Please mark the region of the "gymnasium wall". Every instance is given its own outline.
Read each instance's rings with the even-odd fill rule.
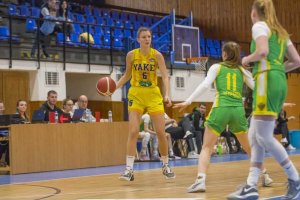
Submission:
[[[177,15],[187,16],[190,10],[193,10],[194,25],[199,26],[204,33],[205,37],[232,40],[236,40],[242,42],[249,42],[251,38],[251,23],[250,14],[253,0],[174,0],[142,0],[144,1],[136,0],[128,0],[124,1],[114,0],[106,0],[106,4],[150,11],[165,13],[169,13],[174,7]],[[291,37],[294,42],[300,43],[300,0],[294,0],[286,0],[273,0],[276,8],[278,18],[283,25],[292,35]]]

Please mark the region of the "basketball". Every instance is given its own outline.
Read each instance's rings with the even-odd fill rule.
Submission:
[[[96,88],[99,94],[105,96],[111,96],[113,92],[114,92],[116,88],[116,84],[114,80],[112,78],[108,77],[104,77],[99,79],[96,85]]]

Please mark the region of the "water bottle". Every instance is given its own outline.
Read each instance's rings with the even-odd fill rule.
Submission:
[[[112,116],[112,111],[110,109],[108,112],[108,121],[111,122],[113,121]]]
[[[55,111],[55,116],[54,120],[55,118],[55,123],[58,123],[59,121],[58,113],[59,112]]]
[[[91,112],[90,109],[86,109],[86,116],[87,122],[92,122],[91,116]]]
[[[217,155],[222,155],[223,151],[222,145],[220,144],[218,144],[217,147]]]

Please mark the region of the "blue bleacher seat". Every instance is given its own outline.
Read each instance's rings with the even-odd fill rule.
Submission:
[[[92,27],[90,24],[89,29],[87,27],[89,26],[85,25],[83,27],[83,32],[87,32],[91,34],[95,34],[94,33],[93,25]]]
[[[76,21],[80,23],[85,23],[85,20],[84,16],[80,14],[76,14]]]
[[[141,24],[144,23],[144,17],[145,19],[144,15],[138,14],[137,17],[137,21],[141,23]]]
[[[108,37],[111,33],[111,29],[109,27],[105,27],[104,30],[104,35],[108,35]]]
[[[218,49],[219,48],[221,48],[221,41],[219,40],[213,40],[214,46],[214,47]]]
[[[6,26],[0,26],[0,40],[8,41],[10,38],[10,32],[8,27]],[[17,37],[13,36],[11,37],[12,41],[20,42],[20,39]]]
[[[106,9],[102,9],[102,16],[105,18],[110,18],[110,11]]]
[[[68,13],[68,19],[69,19],[74,22],[75,21],[76,21],[75,17],[74,17],[73,13],[69,12]]]
[[[105,25],[105,23],[102,17],[100,16],[99,15],[96,19],[96,24],[99,25]]]
[[[26,32],[35,32],[37,30],[37,26],[36,21],[37,20],[28,18],[27,20],[26,18]]]
[[[68,45],[75,46],[83,46],[82,43],[79,42],[79,34],[76,34],[72,33],[70,39],[72,41],[68,42]]]
[[[97,16],[95,17],[101,16],[101,10],[98,8],[94,8],[93,10],[94,16]]]
[[[82,33],[82,30],[79,24],[75,23],[73,24],[74,32],[75,34],[79,34]]]
[[[31,16],[37,18],[41,17],[40,16],[40,12],[41,12],[40,8],[36,7],[31,7]]]
[[[20,16],[22,16],[26,17],[30,15],[29,8],[27,5],[21,5],[20,8]]]
[[[136,21],[135,20],[133,27],[135,30],[138,30],[141,26],[140,22]]]
[[[106,18],[106,25],[109,26],[114,26],[114,22],[112,18]]]
[[[8,4],[7,10],[8,9],[7,11],[9,15],[18,15],[18,13],[17,6],[14,4]]]
[[[131,30],[129,30],[125,29],[124,32],[124,37],[128,37],[131,38],[132,36]]]
[[[8,27],[4,26],[0,26],[0,36],[4,38],[5,37],[9,37],[9,31]]]
[[[206,41],[207,46],[210,48],[214,47],[214,44],[213,39],[207,38]]]
[[[130,22],[133,23],[136,21],[136,14],[134,13],[129,13],[128,16]]]
[[[115,23],[115,27],[122,28],[123,27],[123,23],[119,20],[116,20]]]
[[[137,37],[137,31],[133,31],[133,38],[136,39]]]
[[[161,24],[160,26],[159,24],[159,32],[163,33],[167,32],[167,28],[165,24]]]
[[[153,21],[152,16],[145,16],[145,22],[146,22],[150,25],[154,24],[153,23]]]
[[[133,28],[131,22],[127,20],[124,22],[124,28],[128,29],[132,29]]]
[[[123,22],[124,21],[128,20],[128,13],[126,12],[121,12],[120,14],[120,18]]]
[[[157,33],[153,33],[152,36],[152,40],[155,41],[159,38],[159,37]]]
[[[92,14],[91,10],[89,6],[85,6],[84,9],[85,15],[92,15]]]
[[[122,40],[122,38],[118,37],[114,37],[113,44],[113,48],[116,49],[121,50],[124,46]]]
[[[89,15],[87,15],[86,22],[89,24],[95,24],[95,18],[93,16]]]
[[[120,29],[115,29],[113,35],[115,37],[123,37],[123,31]]]
[[[148,22],[144,22],[143,24],[142,22],[142,26],[146,27],[150,27],[149,23]]]
[[[97,48],[102,48],[102,44],[103,46],[102,42],[103,43],[100,35],[94,35],[94,45],[93,43],[92,47]]]
[[[215,47],[207,47],[209,51],[209,53],[208,53],[210,57],[217,58],[219,58],[219,55]]]
[[[57,32],[56,39],[57,44],[62,45],[64,42],[64,34],[59,32],[58,34]]]
[[[104,38],[103,43],[105,48],[110,48],[111,46],[111,41],[110,36],[104,36]]]
[[[111,17],[115,20],[119,20],[120,19],[120,15],[119,11],[113,10],[111,13]]]
[[[104,35],[103,30],[101,26],[95,26],[95,35],[103,36]]]

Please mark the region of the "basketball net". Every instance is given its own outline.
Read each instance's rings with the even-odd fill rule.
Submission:
[[[208,57],[189,57],[191,58],[186,58],[186,63],[189,64],[193,64],[195,68],[195,70],[200,71],[206,71],[206,66],[208,59]]]

